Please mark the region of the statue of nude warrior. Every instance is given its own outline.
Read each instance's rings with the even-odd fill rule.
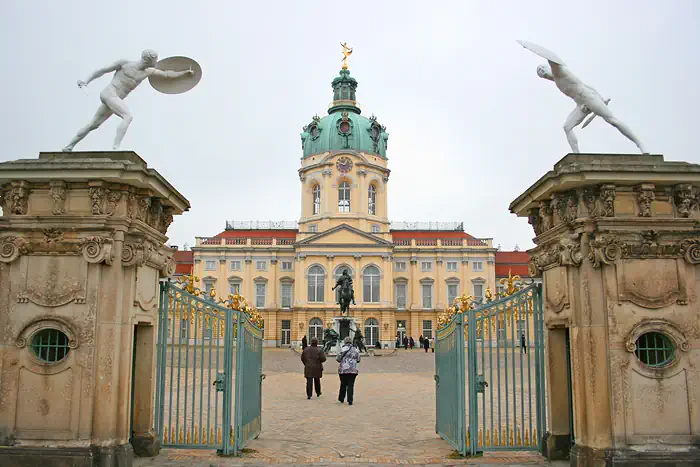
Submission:
[[[133,118],[123,99],[145,79],[152,75],[164,78],[172,79],[194,74],[194,70],[176,71],[165,71],[154,68],[159,58],[157,52],[150,50],[144,50],[139,61],[132,62],[125,60],[119,60],[110,65],[95,71],[85,81],[79,80],[76,84],[81,88],[87,86],[90,82],[109,72],[114,72],[112,80],[108,86],[100,93],[100,99],[102,103],[93,117],[92,121],[78,131],[76,135],[63,150],[68,152],[90,132],[96,129],[111,116],[115,114],[122,119],[117,131],[113,146],[113,150],[118,150],[126,132]]]
[[[648,153],[640,141],[628,126],[615,117],[607,105],[610,99],[605,99],[593,88],[585,84],[571,72],[558,56],[545,48],[533,43],[521,40],[516,41],[525,48],[548,60],[548,65],[538,65],[537,74],[541,78],[553,81],[559,90],[565,95],[575,101],[577,105],[567,118],[564,125],[564,129],[569,145],[574,153],[579,153],[578,141],[573,131],[575,127],[582,123],[587,114],[593,114],[584,124],[582,128],[586,127],[595,116],[599,116],[634,143],[644,155]]]

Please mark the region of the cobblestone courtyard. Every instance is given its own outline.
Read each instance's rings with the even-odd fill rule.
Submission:
[[[263,383],[262,431],[259,438],[249,444],[250,451],[241,458],[223,459],[216,456],[214,450],[192,450],[166,449],[157,459],[138,459],[136,466],[199,466],[268,463],[308,464],[351,463],[356,466],[365,463],[388,464],[460,464],[464,463],[545,464],[537,453],[491,453],[482,458],[473,460],[455,459],[452,447],[435,433],[435,406],[434,355],[420,349],[399,351],[393,356],[363,357],[357,382],[354,406],[337,402],[338,386],[337,365],[332,357],[326,363],[321,398],[306,399],[300,359],[298,354],[288,349],[270,349],[264,351],[263,370],[267,377]]]

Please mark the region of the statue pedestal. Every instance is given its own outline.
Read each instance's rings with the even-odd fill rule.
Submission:
[[[340,351],[345,337],[349,337],[353,338],[357,327],[356,319],[351,316],[341,316],[339,317],[333,317],[333,329],[337,332],[340,337],[338,342],[331,350],[328,354],[332,356],[337,355]]]
[[[0,202],[4,211],[0,221],[0,372],[0,465],[25,466],[130,466],[133,455],[155,455],[160,448],[153,426],[159,279],[174,272],[173,250],[165,246],[167,229],[175,216],[190,208],[187,200],[133,151],[115,152],[40,153],[39,158],[0,163]]]
[[[535,248],[529,251],[531,275],[542,274],[544,286],[544,319],[546,328],[548,432],[544,438],[550,459],[568,457],[572,437],[576,441],[570,453],[571,466],[651,465],[700,466],[700,397],[700,330],[700,268],[700,165],[666,161],[659,155],[568,154],[510,205],[510,211],[528,219],[535,231]]]

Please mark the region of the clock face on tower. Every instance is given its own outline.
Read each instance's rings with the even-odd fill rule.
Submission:
[[[353,163],[351,159],[348,157],[343,157],[339,158],[336,164],[337,169],[341,172],[345,173],[350,171],[352,168]]]

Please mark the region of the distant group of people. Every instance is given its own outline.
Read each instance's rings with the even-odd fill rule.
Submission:
[[[404,347],[405,350],[412,349],[416,346],[413,337],[403,336],[402,340],[398,335],[395,342],[396,348]],[[430,348],[434,353],[434,338],[430,339],[421,335],[419,338],[419,346],[423,348],[427,354]]]
[[[340,351],[336,357],[336,361],[339,363],[338,370],[340,385],[338,399],[339,403],[344,403],[347,397],[348,405],[353,405],[354,397],[354,387],[356,378],[359,372],[357,366],[361,359],[359,349],[354,346],[351,337],[345,337]],[[314,389],[318,399],[321,395],[321,379],[323,375],[323,364],[326,360],[326,356],[322,349],[318,346],[319,342],[317,338],[313,337],[310,345],[307,345],[307,336],[302,337],[302,344],[303,350],[301,356],[301,360],[304,365],[304,375],[306,379],[306,391],[307,399],[311,400]]]

